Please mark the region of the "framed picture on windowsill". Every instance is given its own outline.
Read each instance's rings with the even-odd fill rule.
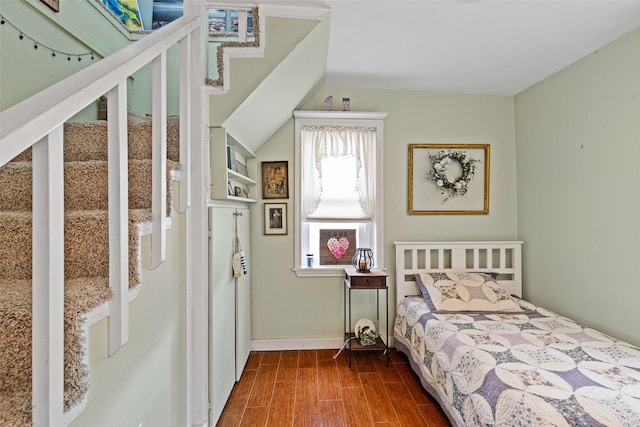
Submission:
[[[408,183],[408,210],[410,215],[445,214],[489,214],[490,152],[490,144],[410,144],[408,154],[409,158]]]
[[[288,161],[270,161],[268,162],[262,162],[262,194],[264,199],[289,199],[288,182]]]
[[[287,203],[264,203],[264,235],[287,235]]]

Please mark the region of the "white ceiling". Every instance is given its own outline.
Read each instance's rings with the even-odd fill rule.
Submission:
[[[326,75],[326,85],[505,95],[514,95],[573,63],[635,28],[640,27],[640,1],[594,0],[551,0],[443,0],[439,1],[375,0],[262,0],[261,4],[305,6],[332,9],[332,19]]]

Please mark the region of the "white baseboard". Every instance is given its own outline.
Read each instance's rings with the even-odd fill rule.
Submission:
[[[338,349],[344,344],[344,338],[340,337],[335,338],[312,338],[290,339],[251,340],[251,351],[268,351],[291,350],[325,349]]]

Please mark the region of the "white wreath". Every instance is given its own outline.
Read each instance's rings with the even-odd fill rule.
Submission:
[[[439,150],[435,155],[428,154],[431,161],[432,167],[427,173],[427,179],[434,181],[439,188],[441,194],[446,196],[445,201],[453,197],[463,196],[467,193],[469,184],[476,172],[476,165],[481,162],[476,159],[469,158],[463,150]],[[462,174],[458,177],[448,177],[446,173],[448,165],[453,162],[458,162],[462,169]]]

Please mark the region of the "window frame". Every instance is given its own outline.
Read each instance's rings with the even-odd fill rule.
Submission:
[[[306,260],[302,250],[304,241],[308,238],[303,231],[302,208],[302,170],[303,165],[301,141],[301,130],[303,126],[333,126],[376,127],[375,165],[374,172],[376,209],[372,219],[373,225],[371,229],[372,239],[375,243],[372,247],[376,268],[384,269],[384,259],[383,228],[384,224],[383,173],[384,120],[388,116],[386,112],[318,111],[294,111],[295,133],[294,153],[296,164],[294,176],[295,181],[294,226],[294,265],[293,270],[298,277],[332,277],[344,275],[344,266],[336,267],[322,266],[306,267]],[[361,223],[365,221],[352,221],[337,219],[331,222],[354,222]]]

